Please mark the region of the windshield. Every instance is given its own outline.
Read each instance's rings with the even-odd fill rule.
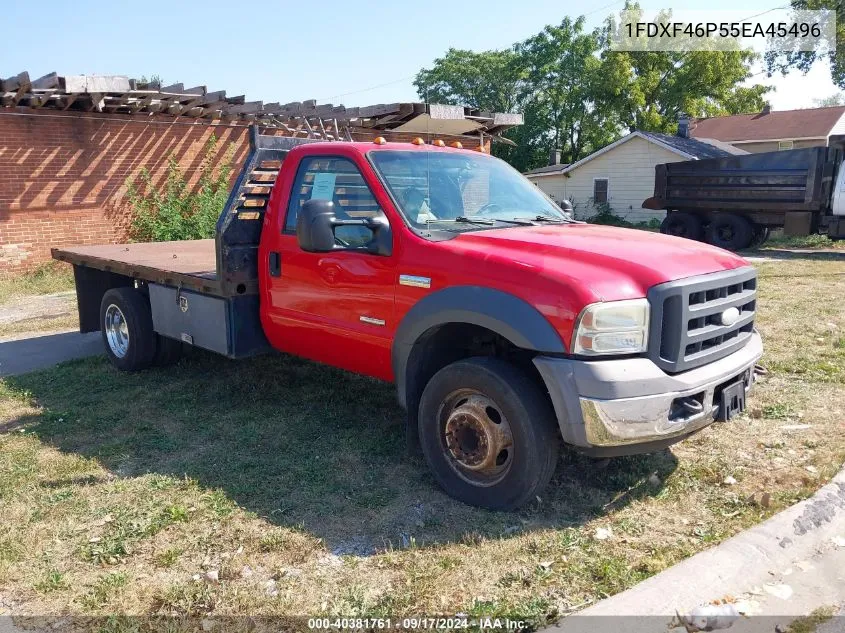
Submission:
[[[501,160],[480,153],[476,155],[456,152],[379,150],[371,152],[369,156],[407,221],[418,228],[434,225],[451,230],[471,230],[479,228],[485,224],[498,227],[513,220],[533,221],[539,219],[555,221],[567,221],[566,217],[557,205],[518,172]]]

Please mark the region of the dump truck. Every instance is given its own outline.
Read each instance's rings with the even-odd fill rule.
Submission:
[[[845,136],[832,136],[828,146],[739,155],[713,159],[686,161],[656,165],[654,195],[643,202],[643,209],[666,210],[667,214],[661,225],[661,232],[709,243],[725,249],[736,251],[758,246],[766,240],[771,230],[782,228],[785,234],[795,236],[823,233],[834,239],[845,238],[845,170],[842,165]]]
[[[219,219],[214,240],[96,245],[53,249],[53,258],[73,264],[81,332],[101,331],[105,353],[117,370],[146,371],[177,361],[186,345],[213,351],[234,360],[277,350],[394,383],[405,415],[407,445],[422,452],[438,483],[452,496],[467,503],[494,509],[513,509],[537,498],[551,479],[562,444],[600,458],[661,450],[719,420],[730,420],[743,411],[763,346],[755,327],[757,280],[755,269],[734,253],[677,237],[576,222],[518,172],[486,153],[418,138],[409,143],[320,141],[260,135],[253,129],[250,153]]]

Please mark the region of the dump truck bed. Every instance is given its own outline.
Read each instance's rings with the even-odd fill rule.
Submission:
[[[817,211],[825,209],[829,203],[831,182],[833,175],[833,148],[814,147],[793,150],[732,156],[712,159],[675,162],[656,166],[654,196],[643,203],[644,208],[656,209],[757,211]]]
[[[216,269],[215,239],[204,240],[77,246],[52,249],[53,258],[79,266],[97,269],[151,282],[177,287],[181,286],[208,294],[222,294],[222,288]]]

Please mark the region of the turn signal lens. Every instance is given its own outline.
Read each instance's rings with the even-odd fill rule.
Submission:
[[[422,145],[424,144],[424,140],[420,137],[416,137],[410,142],[413,144],[418,145]]]
[[[381,145],[386,144],[386,140],[383,136],[379,136],[374,138],[374,141],[373,139],[374,144]]]
[[[452,143],[451,142],[451,147],[458,149],[462,149],[463,147],[462,143],[460,141],[456,141]]]
[[[434,141],[433,140],[432,144],[439,147],[443,147],[445,146],[445,142],[443,140],[439,139],[438,139]]]

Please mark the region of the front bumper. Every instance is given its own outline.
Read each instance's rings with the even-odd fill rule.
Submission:
[[[713,422],[717,414],[721,387],[746,376],[746,392],[750,389],[754,375],[753,368],[763,353],[761,337],[755,332],[746,345],[728,356],[692,370],[672,375],[666,373],[647,358],[588,361],[538,356],[533,360],[549,391],[564,441],[592,454],[606,456],[632,454],[657,450],[678,441]],[[680,402],[690,400],[700,403],[700,411],[688,411],[679,406]]]

